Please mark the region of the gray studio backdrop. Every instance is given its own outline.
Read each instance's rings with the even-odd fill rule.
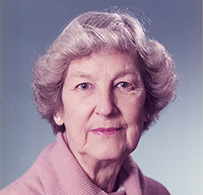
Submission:
[[[203,174],[202,145],[203,140],[202,131],[202,95],[201,30],[201,0],[125,0],[34,0],[1,0],[1,102],[1,132],[0,137],[1,143],[1,188],[7,185],[25,173],[35,160],[44,147],[55,140],[51,127],[45,121],[41,120],[35,109],[33,102],[31,83],[32,79],[32,70],[34,62],[39,56],[43,55],[50,44],[59,34],[66,23],[78,15],[87,11],[102,11],[112,6],[116,6],[122,9],[127,8],[133,13],[144,23],[150,37],[155,39],[164,44],[169,52],[172,53],[180,79],[177,97],[175,102],[170,105],[163,114],[159,122],[144,134],[138,147],[132,156],[145,174],[163,183],[173,195],[189,195],[193,194],[198,195],[202,195]]]

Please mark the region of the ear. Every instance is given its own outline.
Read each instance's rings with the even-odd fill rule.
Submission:
[[[64,122],[63,119],[62,115],[60,111],[58,111],[53,117],[55,122],[58,126],[62,126]]]
[[[144,120],[142,121],[147,122],[148,122],[148,118],[146,113],[144,116]]]
[[[148,122],[149,118],[149,113],[148,115],[145,108],[144,111],[144,115],[143,113],[144,118],[143,116],[143,122]]]

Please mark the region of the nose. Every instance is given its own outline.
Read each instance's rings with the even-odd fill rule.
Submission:
[[[111,117],[117,114],[118,112],[118,108],[116,106],[115,101],[112,94],[110,93],[112,92],[105,92],[107,93],[98,94],[98,98],[97,103],[95,110],[96,114],[99,115],[106,117]]]

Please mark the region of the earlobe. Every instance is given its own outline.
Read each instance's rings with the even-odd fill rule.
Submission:
[[[143,121],[145,122],[148,122],[148,118],[145,114],[144,119]]]
[[[144,115],[143,120],[144,122],[148,122],[149,118],[149,113],[148,115],[146,111],[144,111]]]
[[[55,116],[53,117],[56,124],[60,126],[64,125],[63,124],[63,120],[59,113],[55,114],[57,115],[53,115]]]

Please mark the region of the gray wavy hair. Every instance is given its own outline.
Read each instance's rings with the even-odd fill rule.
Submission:
[[[130,53],[133,56],[138,56],[140,69],[146,92],[146,96],[145,109],[147,113],[147,120],[144,124],[143,130],[148,129],[150,125],[158,119],[161,112],[174,98],[177,85],[177,79],[173,69],[175,69],[173,61],[170,55],[166,50],[163,45],[154,40],[151,40],[146,37],[144,30],[137,18],[125,13],[88,12],[77,17],[67,25],[48,50],[46,54],[39,59],[35,64],[33,71],[33,86],[34,96],[38,111],[42,116],[44,118],[48,120],[52,127],[55,134],[60,131],[65,131],[65,126],[58,126],[54,121],[53,117],[59,109],[63,107],[62,100],[62,88],[69,64],[72,60],[86,56],[93,52],[97,52],[104,48],[115,49],[121,51]]]

